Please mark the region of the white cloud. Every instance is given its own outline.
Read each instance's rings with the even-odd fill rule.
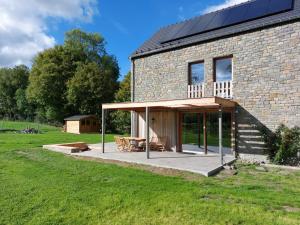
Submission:
[[[232,6],[245,2],[250,1],[248,0],[226,0],[224,3],[216,5],[210,6],[203,11],[203,14],[215,11],[226,8]]]
[[[178,16],[177,14],[178,19],[182,21],[186,19],[184,15],[184,10],[183,6],[179,6],[178,11]]]
[[[22,64],[30,65],[32,59],[38,52],[55,45],[55,39],[47,33],[47,19],[61,19],[69,21],[77,21],[88,22],[92,20],[93,15],[97,12],[95,8],[96,0],[15,0],[0,0],[0,67]]]
[[[112,23],[115,28],[121,33],[127,35],[129,34],[129,32],[127,28],[118,21],[114,20],[113,19]]]

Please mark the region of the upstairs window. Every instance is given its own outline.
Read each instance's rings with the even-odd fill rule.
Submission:
[[[214,70],[215,72],[214,79],[216,82],[223,81],[228,81],[232,80],[232,57],[227,57],[225,58],[215,59],[214,62]]]
[[[189,84],[192,85],[200,84],[204,82],[204,62],[202,61],[203,62],[199,62],[191,63],[189,65]]]

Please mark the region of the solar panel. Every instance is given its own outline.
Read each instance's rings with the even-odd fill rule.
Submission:
[[[205,30],[212,30],[223,26],[224,21],[225,21],[229,18],[230,14],[228,13],[231,11],[227,10],[225,11],[221,11],[217,13],[216,14],[212,20],[208,25],[209,26],[206,26]]]
[[[269,5],[268,14],[274,14],[278,12],[278,9],[283,9],[281,10],[285,11],[293,9],[293,2],[295,1],[291,0],[272,0],[272,4]]]
[[[192,27],[196,25],[199,22],[196,20],[188,20],[190,21],[186,21],[184,26],[180,29],[179,28],[176,34],[176,36],[181,37],[179,36],[183,36],[187,33],[191,33],[191,31]]]
[[[216,15],[212,13],[210,14],[205,15],[201,17],[199,17],[199,18],[193,27],[192,26],[191,33],[195,33],[205,31],[205,29],[215,16]]]
[[[162,44],[206,32],[230,26],[253,20],[261,18],[275,14],[285,12],[293,9],[293,4],[294,0],[255,0],[250,2],[238,5],[238,6],[229,8],[211,13],[196,18],[192,20],[187,21],[177,25],[173,29],[161,42]]]
[[[222,25],[223,26],[227,26],[231,24],[235,24],[239,22],[244,20],[245,15],[248,10],[249,6],[245,4],[238,8],[231,8],[228,13],[229,15],[224,21]]]
[[[184,23],[179,23],[181,24],[177,24],[170,27],[168,27],[167,34],[165,34],[165,38],[166,40],[173,39],[173,37],[175,37],[179,30],[181,30],[184,25]]]
[[[222,26],[227,26],[232,24],[236,24],[244,20],[245,15],[247,12],[249,8],[249,5],[247,4],[243,4],[238,7],[234,7],[228,10],[229,12],[230,10],[229,16],[224,22]]]
[[[243,21],[254,20],[252,19],[260,18],[267,15],[268,8],[270,0],[258,0],[257,1],[251,2],[249,3],[249,7],[247,12],[246,13],[244,18]]]

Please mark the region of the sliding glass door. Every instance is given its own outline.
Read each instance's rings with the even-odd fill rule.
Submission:
[[[204,135],[203,130],[203,114],[197,113],[185,113],[183,114],[182,127],[182,149],[187,152],[187,151],[196,152],[202,151],[203,147],[203,139]]]
[[[182,148],[183,152],[189,152],[196,153],[205,152],[205,137],[206,137],[207,148],[208,152],[213,152],[218,153],[219,139],[218,126],[219,128],[218,119],[218,113],[210,112],[205,114],[203,113],[184,113],[182,118],[181,131],[181,136]],[[231,143],[231,113],[224,112],[222,116],[222,124],[223,134],[222,141],[225,152],[230,153]],[[205,129],[204,123],[206,123],[206,130]]]

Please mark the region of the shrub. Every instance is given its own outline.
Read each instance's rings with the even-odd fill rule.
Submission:
[[[274,133],[266,131],[267,130],[262,130],[262,135],[264,140],[266,144],[266,152],[269,158],[273,163],[283,165],[290,165],[294,166],[299,165],[300,161],[299,153],[300,153],[300,127],[289,128],[284,125],[280,125]]]

